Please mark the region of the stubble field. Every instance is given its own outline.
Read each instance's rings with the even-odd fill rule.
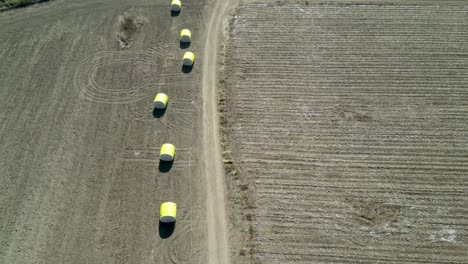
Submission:
[[[225,67],[221,84],[226,90],[221,103],[225,108],[228,154],[232,151],[233,162],[225,160],[230,170],[230,189],[241,187],[241,194],[230,194],[243,202],[247,247],[241,250],[240,254],[252,253],[254,263],[464,263],[468,262],[468,97],[468,8],[464,1],[382,1],[377,4],[349,1],[326,3],[306,2],[249,3],[241,5],[232,22],[226,50]]]
[[[169,4],[165,1],[107,1],[103,0],[81,1],[57,1],[41,5],[0,13],[0,99],[0,263],[206,263],[206,227],[203,179],[200,175],[197,121],[199,117],[200,91],[198,66],[189,73],[182,72],[181,59],[184,51],[179,47],[178,32],[184,27],[189,27],[197,40],[188,48],[196,53],[200,51],[204,22],[202,15],[205,2],[184,1],[184,11],[178,16],[171,16]],[[159,204],[166,201],[175,201],[178,205],[178,216],[174,233],[170,236],[159,227]],[[176,160],[171,168],[159,167],[159,147],[168,141],[177,147]],[[153,116],[153,98],[158,91],[169,94],[170,102],[165,115]]]

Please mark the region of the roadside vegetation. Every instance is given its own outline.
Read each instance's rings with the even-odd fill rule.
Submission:
[[[47,0],[0,0],[0,10],[10,9],[11,8],[22,7],[37,3],[42,2],[49,1]]]

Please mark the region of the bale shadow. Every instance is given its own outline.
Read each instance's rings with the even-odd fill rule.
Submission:
[[[165,173],[171,170],[171,169],[173,165],[173,161],[166,161],[160,160],[159,166],[159,170],[161,173]]]
[[[171,17],[175,17],[179,16],[181,11],[177,11],[171,10]]]
[[[179,45],[181,49],[186,49],[190,47],[190,42],[184,42],[180,41],[180,45]]]
[[[161,109],[154,108],[153,111],[153,117],[158,118],[160,118],[164,116],[167,108]]]
[[[159,221],[159,235],[162,239],[166,239],[170,237],[173,233],[175,229],[175,226],[176,222],[166,223]]]
[[[194,65],[190,66],[183,65],[182,68],[182,72],[185,73],[190,73],[192,71],[193,67],[193,66]]]

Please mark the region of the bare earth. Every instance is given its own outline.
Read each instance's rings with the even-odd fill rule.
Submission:
[[[56,0],[49,3],[0,13],[0,242],[0,263],[295,263],[468,263],[468,114],[468,54],[467,7],[464,1],[353,1],[291,1],[242,4],[232,22],[227,48],[219,46],[223,17],[236,0],[184,1],[180,16],[170,16],[168,0],[90,0],[74,1]],[[178,31],[190,27],[195,38],[189,49],[198,55],[193,71],[183,73],[180,60],[184,51],[178,44]],[[176,201],[179,209],[174,233],[158,223],[160,202]],[[223,134],[218,133],[217,89],[219,53],[228,52],[219,84],[222,88]],[[158,156],[161,143],[172,142],[178,149],[173,167],[160,166]],[[171,99],[166,113],[152,113],[152,99],[157,92],[166,92]],[[225,199],[220,139],[228,149],[223,154],[230,200]],[[225,218],[225,211],[230,211],[230,222]]]
[[[219,83],[227,88],[221,105],[226,104],[227,126],[234,165],[229,160],[231,195],[242,202],[247,229],[244,248],[239,247],[239,254],[248,256],[251,251],[253,263],[468,263],[468,8],[465,1],[381,1],[368,4],[364,1],[343,1],[326,3],[315,1],[271,2],[242,4],[231,24],[224,77]]]
[[[216,58],[216,44],[205,36],[214,38],[224,5],[216,5],[219,12],[210,19],[206,19],[205,1],[184,1],[184,8],[180,15],[171,17],[168,1],[143,0],[129,1],[107,0],[69,1],[57,0],[46,4],[0,13],[0,154],[0,263],[227,263],[229,259],[223,200],[223,189],[212,189],[210,183],[217,176],[201,157],[206,157],[221,165],[218,149],[211,152],[202,148],[216,148],[217,117],[213,109],[207,111],[201,106],[216,102],[216,96],[204,92],[215,89],[211,81],[202,75],[204,45],[205,41],[214,48],[212,58]],[[188,49],[199,55],[194,69],[189,73],[182,72],[181,59],[184,51],[179,47],[178,34],[183,27],[191,28],[194,41]],[[169,230],[159,226],[159,204],[165,200],[178,203],[178,219],[173,234],[168,237]],[[159,147],[167,141],[177,146],[176,160],[171,168],[159,166]],[[157,92],[166,92],[170,98],[168,109],[162,116],[153,116],[152,100]],[[217,245],[208,244],[207,237],[215,235]],[[201,128],[210,128],[202,141]],[[216,201],[207,212],[207,199]],[[214,66],[205,66],[206,70],[212,70]],[[204,90],[202,98],[201,79]]]
[[[203,73],[202,86],[203,104],[201,129],[203,146],[202,161],[203,161],[202,170],[205,174],[207,182],[206,199],[207,206],[208,244],[208,263],[212,264],[227,263],[231,263],[230,256],[231,253],[228,241],[228,236],[225,203],[225,189],[223,164],[221,160],[221,150],[219,134],[219,123],[217,102],[218,94],[217,86],[218,58],[221,33],[224,15],[235,2],[235,0],[224,0],[217,1],[212,10],[209,22],[207,26],[207,33],[204,51]]]

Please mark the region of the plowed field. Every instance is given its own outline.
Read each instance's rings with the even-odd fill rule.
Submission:
[[[230,144],[241,178],[249,182],[241,188],[252,192],[252,216],[246,215],[253,225],[253,257],[257,263],[468,263],[468,8],[465,1],[425,1],[398,3],[381,1],[377,4],[346,2],[321,3],[306,1],[301,3],[265,4],[242,4],[232,22],[224,76]]]

